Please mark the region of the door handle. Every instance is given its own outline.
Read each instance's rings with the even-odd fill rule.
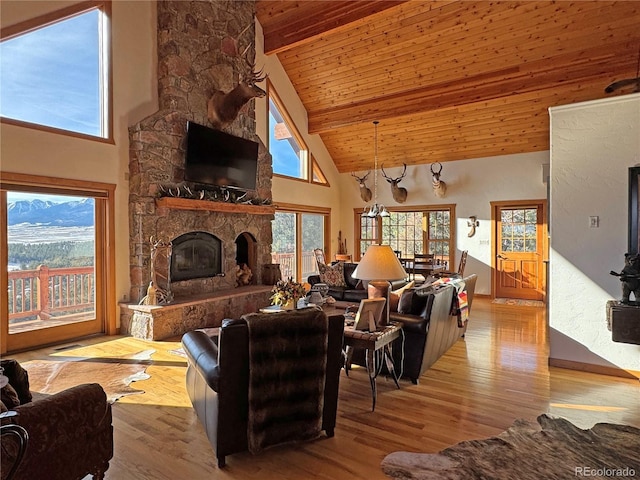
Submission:
[[[500,259],[507,260],[508,258],[500,254],[497,254],[496,257]]]

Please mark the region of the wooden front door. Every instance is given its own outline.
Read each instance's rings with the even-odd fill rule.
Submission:
[[[501,297],[534,300],[544,300],[546,285],[546,280],[544,260],[546,256],[546,231],[545,202],[541,201],[531,201],[533,202],[493,204],[494,223],[496,227],[494,249],[496,253],[494,267],[495,297]]]

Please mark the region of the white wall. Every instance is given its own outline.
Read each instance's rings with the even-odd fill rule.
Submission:
[[[431,181],[430,165],[409,166],[405,177],[400,184],[408,190],[407,201],[401,206],[454,204],[457,219],[456,228],[456,263],[459,259],[461,250],[469,250],[465,273],[478,273],[476,292],[487,295],[491,294],[491,201],[545,199],[546,187],[542,180],[542,165],[549,162],[548,151],[533,153],[444,162],[441,179],[447,183],[447,192],[445,198],[439,199],[433,193]],[[354,224],[354,208],[361,208],[366,204],[360,199],[357,181],[348,174],[342,174],[340,180],[343,216],[342,229],[350,243],[349,249],[353,252]],[[378,180],[378,200],[386,206],[399,206],[393,200],[389,183],[381,175]],[[469,239],[467,221],[469,216],[476,216],[480,224],[474,236]],[[390,169],[384,168],[388,176],[395,177],[401,174],[402,166]],[[373,190],[372,174],[367,184]],[[370,161],[373,169],[373,147]]]
[[[628,226],[628,167],[640,164],[640,93],[550,109],[551,119],[551,217],[549,318],[550,332],[550,358],[640,371],[640,346],[612,342],[606,321],[606,301],[621,298],[621,281],[609,274],[610,270],[620,271],[623,266],[624,254],[627,250]],[[589,216],[599,216],[599,228],[589,228]]]
[[[120,301],[129,291],[128,183],[126,177],[129,159],[129,145],[128,126],[157,110],[156,53],[156,10],[154,1],[117,1],[112,4],[113,109],[114,125],[114,145],[5,124],[1,124],[0,167],[3,171],[109,183],[116,184],[115,206],[116,210],[116,295]],[[3,28],[79,2],[31,2],[2,0],[1,5],[1,24]]]

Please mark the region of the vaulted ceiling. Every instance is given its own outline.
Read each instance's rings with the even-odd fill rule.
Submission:
[[[374,137],[373,120],[379,120],[378,137],[379,161],[388,167],[549,150],[549,107],[629,93],[632,87],[606,94],[603,89],[613,81],[637,76],[640,54],[640,1],[573,1],[398,1],[351,1],[257,0],[257,16],[263,28],[266,54],[277,55],[307,110],[310,133],[320,135],[340,172],[369,170],[373,167]]]

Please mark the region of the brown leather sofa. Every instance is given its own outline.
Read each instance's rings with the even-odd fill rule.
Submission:
[[[111,406],[107,401],[106,395],[100,384],[83,384],[46,397],[22,404],[0,415],[3,429],[16,424],[22,426],[29,435],[24,456],[16,468],[12,480],[32,480],[36,479],[59,480],[80,480],[91,474],[95,480],[103,479],[113,453],[113,435]],[[1,479],[6,480],[16,461],[20,445],[14,439],[3,436],[1,462]]]
[[[284,317],[282,326],[275,337],[261,336],[259,345],[266,346],[281,342],[288,343],[283,348],[288,349],[275,360],[265,360],[259,368],[253,367],[251,357],[255,355],[256,341],[249,329],[255,330],[253,314],[238,320],[224,320],[218,337],[211,338],[200,331],[187,332],[181,339],[188,361],[186,380],[187,391],[196,412],[216,453],[219,467],[224,467],[226,455],[248,450],[257,453],[250,433],[253,419],[258,416],[254,411],[255,403],[250,397],[252,392],[265,386],[271,389],[265,396],[274,404],[287,411],[286,415],[269,417],[269,422],[277,426],[278,434],[289,432],[283,437],[277,437],[271,444],[315,438],[313,434],[306,438],[297,438],[304,433],[305,411],[313,401],[300,401],[298,393],[291,395],[273,388],[274,378],[298,385],[313,381],[313,377],[324,378],[323,387],[318,389],[319,395],[316,408],[319,431],[324,430],[329,437],[333,436],[336,422],[339,379],[342,362],[342,346],[344,319],[342,315],[328,317],[318,308],[306,308],[291,312],[263,314],[260,320],[278,322],[278,317]],[[322,351],[320,360],[314,358],[302,332],[299,337],[298,325],[310,314],[326,325],[326,351]],[[301,373],[298,368],[305,365],[312,371],[320,365],[325,375],[308,374],[306,369]],[[288,370],[284,373],[273,365],[283,361]],[[267,370],[258,375],[255,370]]]
[[[436,289],[430,287],[418,288],[414,289],[415,295],[428,297],[425,307],[419,315],[390,312],[390,320],[403,322],[403,336],[394,342],[394,363],[402,367],[396,367],[396,371],[401,371],[403,377],[409,378],[414,384],[418,383],[419,377],[465,334],[468,322],[459,325],[458,315],[451,315],[454,297],[459,290],[467,292],[468,310],[470,314],[474,295],[477,275],[472,274],[461,279],[455,279],[451,283]]]

